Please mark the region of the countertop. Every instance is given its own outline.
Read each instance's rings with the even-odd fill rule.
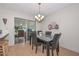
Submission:
[[[4,33],[0,34],[0,39],[1,39],[8,35],[10,33],[6,32],[2,32]]]

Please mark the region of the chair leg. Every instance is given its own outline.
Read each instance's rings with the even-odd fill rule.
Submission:
[[[44,53],[44,44],[42,48],[42,53]]]
[[[31,35],[30,38],[30,43],[29,43],[31,46]]]
[[[59,43],[56,49],[57,57],[59,54]]]
[[[52,47],[52,56],[54,56],[53,49]]]
[[[32,45],[32,51],[33,49],[33,43]]]
[[[36,44],[36,49],[35,53],[37,53],[37,50],[38,48]]]
[[[57,47],[56,51],[58,57],[59,55],[59,49]]]

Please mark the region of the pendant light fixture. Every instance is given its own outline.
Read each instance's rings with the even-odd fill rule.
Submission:
[[[38,22],[42,22],[44,20],[44,16],[40,14],[40,7],[41,3],[38,3],[39,8],[39,12],[37,16],[35,16],[35,18]]]

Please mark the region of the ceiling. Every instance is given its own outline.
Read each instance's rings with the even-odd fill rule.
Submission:
[[[28,14],[32,16],[34,16],[38,14],[38,4],[36,3],[0,3],[0,7],[4,7],[9,9],[21,12]],[[70,3],[42,3],[40,6],[40,11],[41,9],[40,13],[45,16],[50,15],[50,14],[60,10],[61,9],[62,9],[72,4]]]

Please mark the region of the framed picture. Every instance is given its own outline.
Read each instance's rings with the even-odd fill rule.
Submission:
[[[52,30],[53,26],[52,28],[52,24],[49,24],[48,27],[49,30]]]
[[[52,21],[54,22],[51,22],[48,26],[49,31],[50,30],[55,29],[56,23],[57,22]]]

